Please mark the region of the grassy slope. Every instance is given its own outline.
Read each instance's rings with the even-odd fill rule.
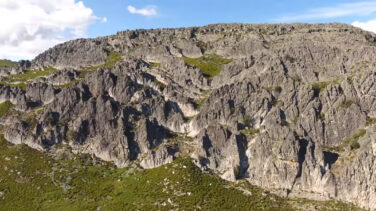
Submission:
[[[0,84],[5,85],[7,85],[11,87],[20,87],[24,90],[26,90],[26,88],[28,81],[33,80],[40,77],[45,77],[53,73],[58,71],[58,70],[51,67],[40,70],[27,70],[25,73],[21,74],[15,74],[6,76],[4,81],[1,81]]]
[[[4,116],[4,115],[8,113],[8,112],[13,106],[13,105],[10,101],[6,101],[6,102],[0,104],[0,118]]]
[[[250,185],[244,181],[240,183],[230,183],[210,174],[203,173],[188,159],[181,158],[170,164],[150,170],[136,171],[129,169],[117,169],[107,163],[95,164],[92,159],[64,154],[55,159],[22,145],[16,146],[7,143],[0,135],[0,204],[1,210],[95,210],[99,208],[103,210],[170,210],[177,207],[181,210],[192,210],[196,208],[204,210],[277,210],[293,210],[291,201],[264,192],[260,189]],[[352,210],[350,206],[340,203],[327,202],[327,204],[321,203],[317,206],[323,210],[336,210]],[[316,205],[311,201],[299,200],[295,203]],[[253,195],[246,195],[239,188],[248,189]]]
[[[3,67],[12,67],[16,65],[16,62],[14,62],[7,60],[0,60],[0,68]]]

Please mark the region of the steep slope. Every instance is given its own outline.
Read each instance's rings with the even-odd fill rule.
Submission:
[[[336,201],[318,202],[297,199],[291,200],[279,197],[252,186],[244,181],[233,183],[227,182],[208,172],[204,173],[187,158],[179,158],[172,163],[164,166],[148,170],[135,170],[131,166],[123,169],[117,169],[113,166],[87,156],[76,156],[60,148],[57,155],[49,156],[22,145],[15,146],[7,143],[0,136],[0,168],[5,170],[0,173],[1,182],[0,187],[0,206],[2,210],[172,210],[221,210],[225,209],[250,210],[301,210],[312,207],[318,210],[334,210],[343,211],[358,210],[355,206]]]
[[[284,196],[327,200],[332,198],[354,203],[365,208],[376,209],[376,161],[376,74],[375,70],[376,36],[347,25],[339,24],[250,25],[242,24],[219,24],[195,28],[124,31],[112,36],[93,39],[71,41],[57,46],[36,57],[32,62],[22,62],[12,67],[3,67],[1,73],[0,101],[4,103],[5,114],[1,116],[2,130],[6,139],[15,144],[26,144],[36,149],[53,153],[56,149],[55,145],[69,145],[75,153],[90,153],[106,161],[111,161],[121,168],[137,163],[143,168],[154,168],[171,162],[179,156],[190,156],[203,171],[209,169],[227,180],[247,179],[250,183]]]

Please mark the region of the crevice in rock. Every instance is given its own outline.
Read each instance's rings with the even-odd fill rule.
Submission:
[[[305,156],[307,151],[308,141],[304,139],[300,139],[302,140],[299,140],[299,144],[298,159],[299,166],[298,171],[296,177],[297,178],[301,177],[302,171],[302,167],[303,163],[305,160]]]
[[[239,157],[239,169],[235,175],[236,179],[240,179],[248,177],[247,172],[248,166],[249,168],[248,156],[246,155],[247,145],[247,141],[246,136],[240,133],[240,134],[236,136],[236,140]]]
[[[208,135],[206,134],[203,138],[203,147],[206,153],[207,158],[208,157],[210,156],[210,151],[208,150],[212,147],[213,147],[210,139]]]
[[[323,151],[324,159],[324,163],[325,167],[326,165],[330,165],[329,166],[330,169],[331,167],[338,159],[339,155],[336,153],[327,151]]]
[[[287,195],[289,195],[292,191],[297,180],[301,177],[303,168],[303,164],[305,160],[305,158],[307,151],[308,141],[305,139],[300,139],[299,142],[298,160],[298,170],[295,178],[291,187],[291,189],[287,190]]]

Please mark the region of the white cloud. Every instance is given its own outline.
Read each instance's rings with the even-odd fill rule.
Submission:
[[[349,16],[367,16],[372,14],[376,12],[376,1],[363,1],[365,2],[351,3],[347,3],[339,4],[335,6],[331,7],[327,7],[317,8],[311,9],[305,12],[300,14],[286,15],[276,19],[274,21],[282,22],[299,21],[313,20],[322,19],[326,19],[342,17]]]
[[[365,30],[376,33],[376,19],[372,19],[374,20],[365,21],[367,22],[362,22],[356,21],[352,23],[352,25],[360,28],[364,30]]]
[[[92,10],[84,5],[81,1],[77,2],[74,0],[61,0],[57,1],[45,0],[1,0],[0,3],[0,58],[15,59],[31,59],[40,53],[52,46],[70,39],[85,37],[87,26],[101,19],[94,15]]]
[[[156,6],[148,6],[142,9],[137,9],[133,6],[129,5],[127,8],[130,13],[135,14],[139,14],[145,16],[153,16],[157,15],[157,11]]]

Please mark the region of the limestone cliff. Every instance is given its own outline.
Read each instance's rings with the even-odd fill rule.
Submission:
[[[30,62],[24,61],[13,67],[1,67],[0,104],[9,102],[13,105],[0,117],[1,129],[8,141],[17,144],[23,143],[39,150],[52,152],[61,145],[78,153],[90,153],[106,161],[111,161],[121,168],[136,162],[143,168],[153,168],[170,162],[179,156],[187,155],[195,159],[202,170],[211,169],[227,180],[248,179],[251,183],[285,196],[302,197],[323,200],[333,198],[353,203],[368,209],[376,209],[376,36],[348,25],[338,24],[249,25],[245,24],[218,24],[203,27],[126,31],[108,37],[74,40],[49,49]]]

